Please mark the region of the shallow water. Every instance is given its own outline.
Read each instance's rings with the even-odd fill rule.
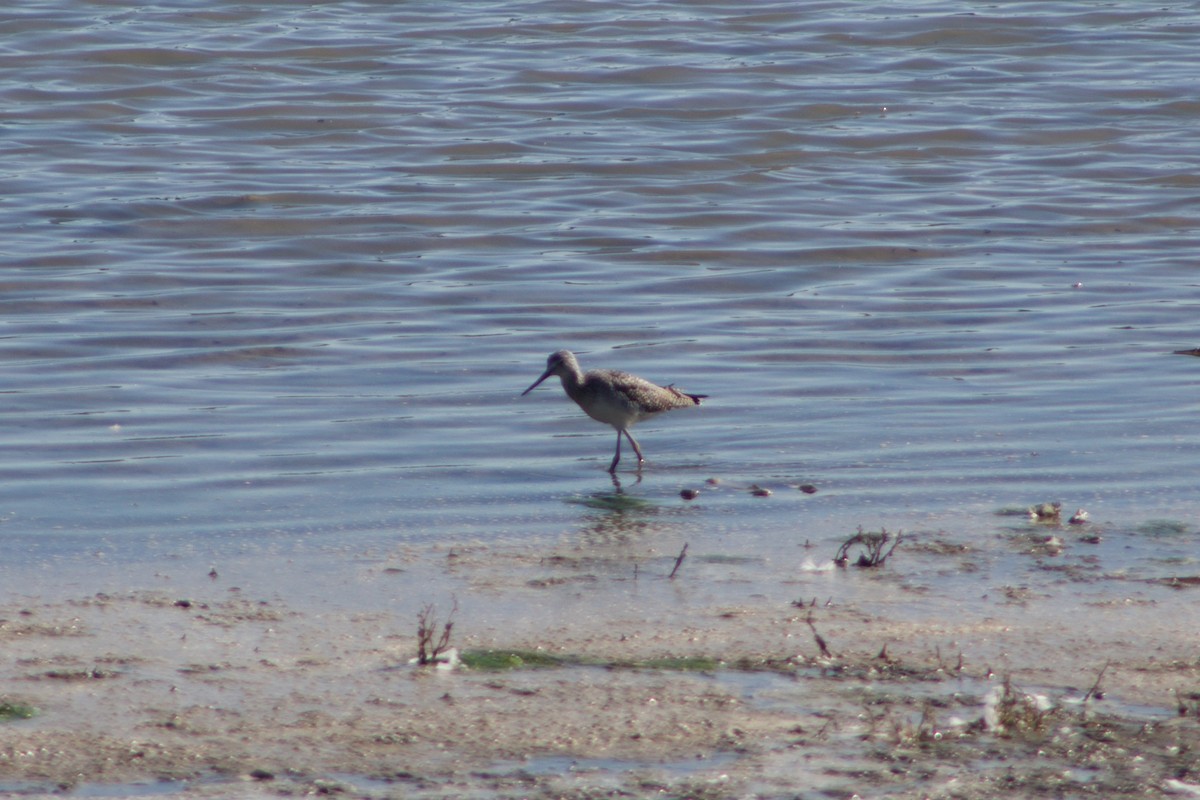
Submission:
[[[801,538],[832,550],[856,526],[950,530],[960,538],[997,534],[996,507],[1062,499],[1133,542],[1145,519],[1193,520],[1197,359],[1170,354],[1196,345],[1197,287],[1196,10],[1189,5],[1125,8],[1105,4],[1013,3],[962,13],[961,4],[781,3],[533,3],[148,6],[123,2],[43,2],[9,12],[0,49],[5,214],[0,220],[0,358],[6,375],[0,465],[0,538],[34,558],[274,552],[320,543],[663,537],[796,560]],[[647,519],[574,502],[608,492],[613,433],[585,418],[552,384],[519,398],[555,348],[572,347],[586,366],[613,366],[712,396],[703,407],[638,429],[649,463],[641,481],[624,472],[622,490],[663,510]],[[678,500],[682,487],[702,488],[699,502]],[[774,489],[772,498],[750,498],[751,483]]]

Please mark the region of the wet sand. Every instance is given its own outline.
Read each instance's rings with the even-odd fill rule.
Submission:
[[[4,702],[15,708],[37,708],[34,717],[0,723],[0,792],[42,793],[183,792],[190,796],[286,796],[316,792],[368,797],[584,797],[607,796],[768,797],[887,796],[891,797],[1142,796],[1146,790],[1200,792],[1200,662],[1190,606],[1196,589],[1159,586],[1064,616],[1060,599],[1035,591],[1001,593],[989,614],[936,614],[923,621],[854,601],[783,599],[812,589],[809,584],[714,589],[729,565],[692,557],[669,579],[675,556],[665,552],[607,557],[573,548],[479,547],[407,549],[359,565],[359,591],[377,592],[384,608],[322,607],[256,596],[196,563],[175,563],[173,575],[146,574],[144,589],[47,599],[26,596],[0,607]],[[465,655],[488,650],[536,651],[568,660],[553,667],[498,670],[415,666],[417,609],[430,602],[437,631],[454,612],[450,643]],[[875,595],[897,589],[930,604],[886,566],[870,578]],[[824,579],[849,582],[867,570],[827,572]],[[404,589],[403,602],[385,602],[388,587]],[[927,545],[925,558],[954,558]]]

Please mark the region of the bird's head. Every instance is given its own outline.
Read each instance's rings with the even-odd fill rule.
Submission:
[[[547,359],[547,367],[541,376],[528,388],[523,392],[522,396],[527,394],[549,377],[553,375],[563,376],[572,374],[579,371],[578,363],[573,353],[568,350],[560,350],[551,354]]]

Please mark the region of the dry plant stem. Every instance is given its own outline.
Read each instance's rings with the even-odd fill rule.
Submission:
[[[1098,700],[1103,698],[1103,691],[1101,688],[1101,682],[1112,661],[1108,659],[1100,670],[1093,685],[1084,696],[1082,702],[1086,704],[1088,700],[1094,698]]]
[[[1008,737],[1023,737],[1041,734],[1048,720],[1054,712],[1053,708],[1043,709],[1039,707],[1034,697],[1019,690],[1012,684],[1010,676],[1006,676],[1002,685],[1002,694],[996,706],[997,717],[1003,734]]]
[[[855,545],[861,546],[865,551],[860,553],[855,565],[861,567],[880,567],[887,560],[903,538],[903,531],[898,532],[893,540],[892,535],[885,529],[881,529],[879,533],[866,532],[860,526],[856,534],[848,539],[842,544],[834,558],[835,564],[843,567],[849,562],[849,549]],[[892,545],[885,552],[884,548],[890,541]]]
[[[810,628],[814,637],[816,643],[822,656],[828,658],[833,658],[833,657],[827,646],[825,641],[817,631],[813,619],[811,612],[807,618],[806,622]]]
[[[1188,698],[1177,688],[1174,688],[1174,694],[1176,699],[1177,711],[1178,715],[1182,717],[1192,713],[1187,701]],[[1196,710],[1200,710],[1200,705],[1198,705]]]
[[[678,570],[685,559],[688,547],[688,543],[685,543],[675,562],[674,566],[668,577],[670,579],[674,579]]]
[[[426,604],[418,614],[418,651],[417,662],[420,666],[438,662],[439,658],[448,648],[453,625],[453,617],[458,608],[456,600],[441,630],[440,637],[438,633],[438,625],[435,615],[435,608],[433,604]],[[434,636],[438,636],[436,644],[434,642]]]

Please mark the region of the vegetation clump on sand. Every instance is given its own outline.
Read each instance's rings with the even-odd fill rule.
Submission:
[[[843,542],[833,560],[836,566],[845,567],[850,560],[849,551],[856,546],[863,548],[856,561],[855,566],[867,568],[881,567],[903,539],[903,532],[899,532],[894,536],[885,529],[875,532],[867,532],[860,526],[857,533]]]
[[[417,650],[416,663],[423,666],[451,661],[449,642],[454,623],[453,616],[457,609],[457,602],[445,621],[440,627],[436,617],[436,608],[431,604],[425,604],[418,613]]]
[[[5,699],[0,700],[0,723],[15,720],[21,720],[33,718],[37,713],[37,709],[30,705],[17,701]]]

